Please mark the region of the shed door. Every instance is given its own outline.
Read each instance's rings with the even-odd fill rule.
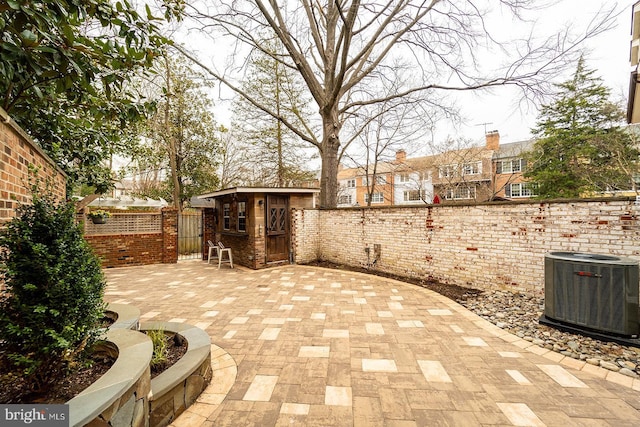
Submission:
[[[267,225],[266,254],[267,262],[287,261],[289,257],[289,230],[288,207],[288,199],[286,196],[274,195],[267,195],[266,223]]]

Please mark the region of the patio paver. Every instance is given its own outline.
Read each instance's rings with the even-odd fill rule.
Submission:
[[[242,268],[220,269],[197,260],[175,264],[106,269],[108,284],[106,301],[137,305],[144,319],[163,320],[179,319],[204,328],[212,339],[214,378],[198,401],[174,422],[173,426],[269,426],[312,425],[316,426],[459,425],[577,426],[582,425],[617,426],[640,426],[640,381],[549,353],[498,328],[450,300],[432,291],[389,279],[356,273],[304,266],[286,266],[255,271]]]

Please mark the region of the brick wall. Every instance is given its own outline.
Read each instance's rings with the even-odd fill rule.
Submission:
[[[294,250],[296,262],[302,263],[320,259],[357,266],[365,266],[400,275],[429,277],[448,283],[478,288],[509,289],[542,294],[544,287],[544,254],[551,251],[587,252],[609,254],[640,259],[640,207],[630,200],[611,199],[558,202],[526,202],[471,205],[439,205],[427,207],[397,207],[374,209],[298,210],[294,212]],[[376,261],[375,253],[379,250],[380,256]]]
[[[161,233],[153,234],[107,235],[101,235],[85,236],[86,239],[102,261],[102,265],[107,268],[137,265],[155,264],[163,262],[163,237]]]
[[[38,176],[42,181],[49,177],[53,185],[54,196],[59,200],[64,200],[66,196],[66,176],[44,152],[7,114],[4,110],[0,108],[0,225],[8,221],[15,216],[15,210],[20,203],[29,203],[31,197],[29,187],[29,166],[33,166],[39,169]]]
[[[293,209],[291,219],[291,244],[296,262],[307,262],[322,259],[320,251],[320,226],[319,222],[321,215],[325,216],[327,211],[323,211],[311,209],[303,209],[305,210]],[[340,241],[344,242],[340,237]]]
[[[162,208],[162,231],[155,233],[91,234],[85,234],[85,238],[98,256],[102,261],[102,266],[106,268],[163,263],[176,263],[178,258],[177,249],[178,240],[177,227],[177,210],[173,208]],[[150,217],[156,213],[148,213]]]
[[[166,207],[162,209],[162,234],[163,238],[162,263],[177,263],[178,257],[178,209]]]

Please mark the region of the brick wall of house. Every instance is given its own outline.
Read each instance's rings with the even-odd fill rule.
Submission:
[[[44,152],[7,114],[4,110],[0,108],[0,225],[8,221],[15,216],[15,210],[20,203],[28,203],[31,197],[29,187],[29,167],[32,166],[38,169],[38,178],[43,181],[42,187],[46,179],[50,179],[54,196],[59,200],[64,200],[66,196],[66,176]]]
[[[373,209],[300,210],[294,212],[294,243],[296,262],[301,263],[319,259],[359,266],[364,266],[404,276],[417,276],[436,279],[442,282],[485,289],[509,289],[542,294],[544,287],[544,254],[551,251],[591,252],[615,255],[640,259],[640,207],[630,200],[611,199],[558,202],[523,202],[471,205],[439,205],[427,207],[396,207]],[[380,253],[379,259],[374,255]]]

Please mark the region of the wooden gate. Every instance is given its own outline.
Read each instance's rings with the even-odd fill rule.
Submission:
[[[267,262],[274,262],[287,261],[289,258],[289,232],[288,197],[280,195],[267,195],[267,202],[266,216],[267,231],[266,258]]]
[[[184,211],[178,215],[178,260],[189,259],[202,259],[202,211]]]

